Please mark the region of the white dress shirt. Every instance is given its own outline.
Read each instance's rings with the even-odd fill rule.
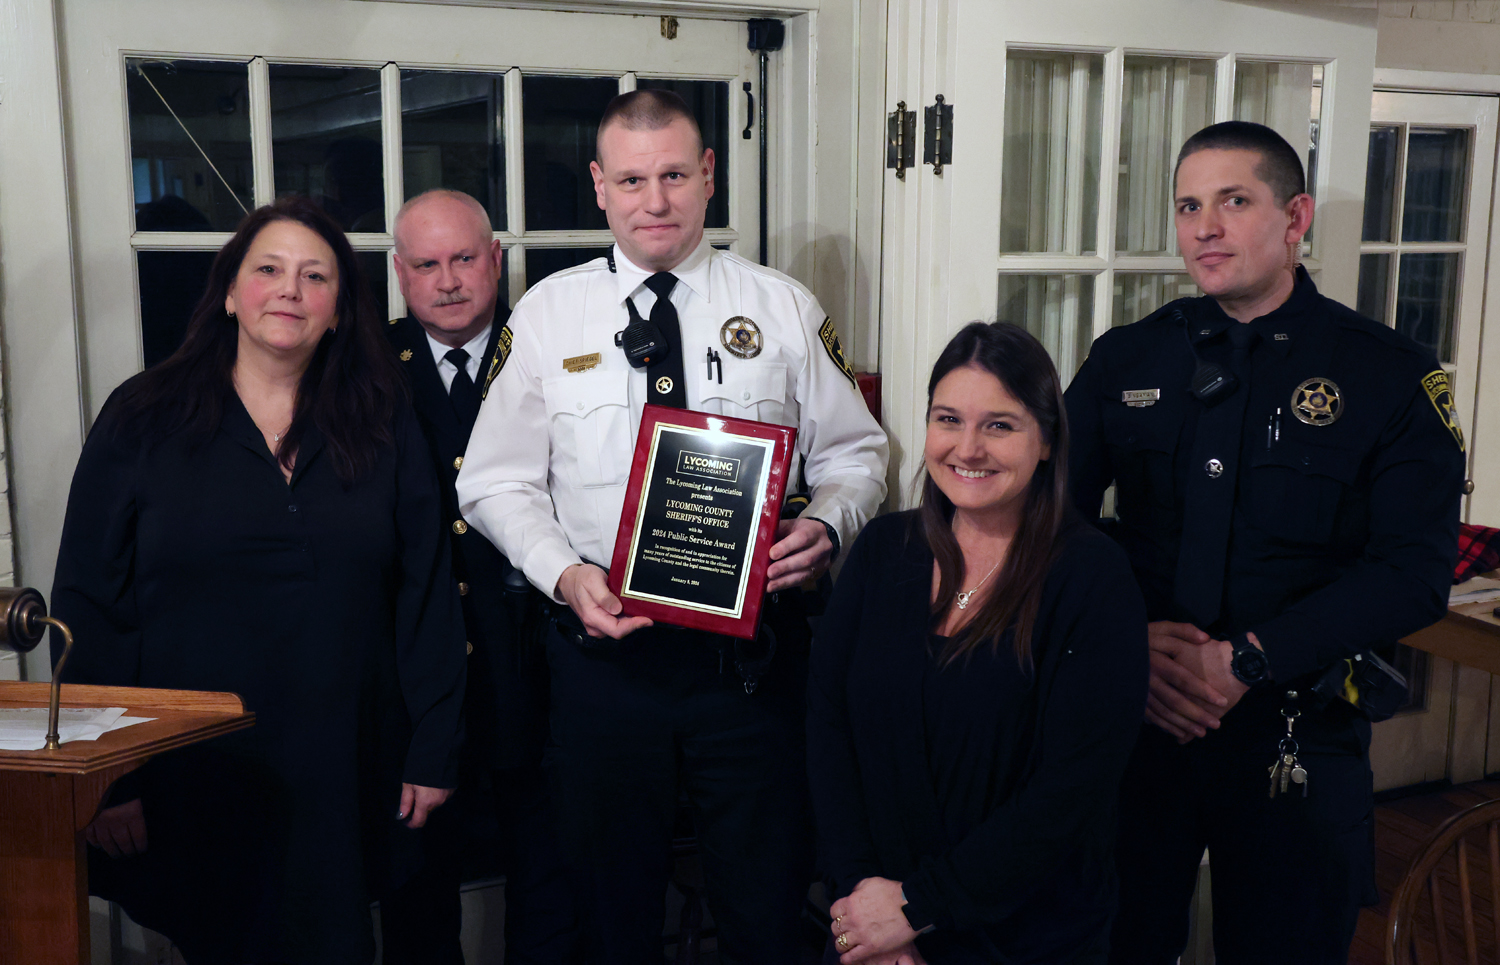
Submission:
[[[615,247],[615,274],[603,258],[551,275],[529,290],[509,317],[514,346],[481,407],[456,485],[461,512],[545,593],[553,595],[561,571],[583,559],[609,567],[647,391],[647,371],[632,368],[613,338],[627,323],[626,297],[647,317],[656,297],[643,283],[653,273],[635,266]],[[669,295],[679,314],[688,408],[700,411],[798,427],[797,443],[813,498],[803,514],[831,523],[847,548],[884,499],[889,443],[850,376],[838,366],[820,334],[828,318],[809,291],[786,276],[704,243],[672,272],[680,280]],[[760,330],[762,349],[752,358],[736,357],[721,341],[721,328],[736,315],[750,318]],[[706,363],[709,348],[721,357],[722,383]]]
[[[468,353],[469,359],[466,366],[471,380],[478,384],[482,365],[485,363],[484,355],[493,326],[493,323],[486,325],[480,333],[461,347]],[[425,334],[434,358],[445,392],[451,391],[451,383],[457,372],[456,366],[445,357],[453,348],[435,339],[424,327]]]

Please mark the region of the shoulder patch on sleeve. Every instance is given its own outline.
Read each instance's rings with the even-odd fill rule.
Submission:
[[[491,384],[495,378],[503,368],[511,352],[513,341],[513,335],[507,323],[502,328],[497,338],[495,351],[490,363],[481,394],[481,399],[486,398]]]
[[[854,388],[858,391],[858,380],[852,366],[845,357],[833,322],[830,317],[826,317],[818,333],[819,337],[833,363],[846,377]]]
[[[1432,372],[1423,377],[1422,386],[1446,426],[1454,437],[1461,452],[1465,451],[1463,434],[1454,405],[1448,373],[1440,369]]]

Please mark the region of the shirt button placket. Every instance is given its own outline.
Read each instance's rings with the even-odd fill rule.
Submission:
[[[309,542],[306,536],[306,525],[301,514],[297,503],[289,503],[287,508],[289,514],[293,516],[292,526],[301,532],[302,538],[298,545],[299,551],[306,553],[309,547]]]

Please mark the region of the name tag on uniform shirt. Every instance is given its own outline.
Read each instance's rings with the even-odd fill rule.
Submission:
[[[563,367],[570,373],[576,373],[588,370],[598,366],[602,360],[601,353],[596,352],[586,355],[563,359]]]
[[[1153,405],[1160,397],[1160,389],[1146,389],[1142,390],[1126,390],[1122,392],[1122,401],[1130,407],[1144,407]]]

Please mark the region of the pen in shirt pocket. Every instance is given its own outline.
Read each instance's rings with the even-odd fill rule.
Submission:
[[[1266,447],[1268,450],[1272,448],[1275,442],[1279,442],[1281,423],[1281,409],[1279,406],[1273,414],[1269,416],[1266,431]]]

